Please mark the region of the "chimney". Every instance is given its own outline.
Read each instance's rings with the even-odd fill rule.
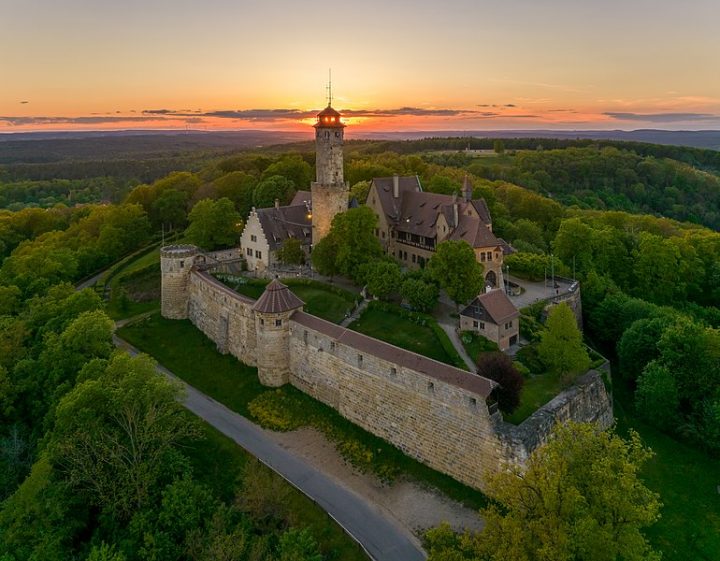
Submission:
[[[399,199],[399,176],[394,174],[393,179],[393,197],[397,199],[398,197]]]
[[[280,202],[279,198],[276,198],[275,201],[275,207],[277,210],[280,206]]]
[[[454,227],[457,227],[459,222],[459,203],[455,199],[452,206],[453,210]]]

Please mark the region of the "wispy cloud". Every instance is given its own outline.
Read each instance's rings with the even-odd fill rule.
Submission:
[[[643,113],[621,112],[605,112],[602,114],[617,120],[642,121],[657,123],[671,123],[687,121],[702,121],[720,119],[720,115],[705,113],[677,112],[678,113]]]
[[[156,120],[156,118],[148,116],[147,117],[141,116],[92,115],[90,116],[70,117],[56,116],[52,117],[44,116],[0,116],[0,122],[5,122],[12,126],[45,125],[66,124],[89,125],[125,122],[144,122]]]

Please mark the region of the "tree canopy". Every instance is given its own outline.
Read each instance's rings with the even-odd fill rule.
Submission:
[[[473,249],[468,243],[462,240],[448,240],[439,244],[435,252],[427,263],[427,268],[431,276],[456,304],[462,304],[477,296],[481,291],[484,285],[483,268],[481,264],[477,262]]]

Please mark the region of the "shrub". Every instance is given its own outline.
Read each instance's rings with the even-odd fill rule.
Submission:
[[[478,359],[478,374],[486,378],[496,381],[499,385],[493,392],[497,399],[500,410],[504,413],[510,414],[517,408],[520,402],[520,396],[524,383],[524,379],[514,366],[512,361],[506,354],[499,352],[493,352],[491,353],[482,353]]]

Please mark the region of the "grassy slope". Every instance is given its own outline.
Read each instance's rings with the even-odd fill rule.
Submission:
[[[201,423],[203,437],[186,450],[191,460],[197,479],[215,491],[216,495],[227,501],[232,501],[246,465],[253,457],[210,425]],[[326,559],[339,559],[351,561],[368,560],[356,542],[328,517],[327,513],[288,483],[283,482],[279,484],[287,488],[284,517],[293,521],[293,525],[308,529],[317,541]],[[262,465],[261,470],[268,470]]]
[[[653,449],[655,455],[642,470],[641,477],[649,488],[660,494],[663,505],[661,512],[662,518],[646,532],[654,546],[663,552],[663,561],[715,561],[720,559],[720,494],[716,488],[720,483],[720,462],[662,433],[645,423],[635,415],[629,393],[621,379],[616,379],[614,385],[614,410],[619,434],[626,435],[629,428],[639,433],[646,445]]]
[[[119,329],[119,335],[143,351],[151,355],[185,381],[243,415],[252,418],[247,406],[253,399],[267,392],[278,392],[290,405],[294,411],[300,411],[308,424],[322,431],[342,449],[352,451],[356,449],[362,454],[371,450],[373,460],[370,469],[377,468],[379,473],[384,474],[395,472],[436,488],[451,497],[473,508],[480,508],[486,503],[483,494],[404,455],[395,447],[346,420],[335,411],[292,387],[286,386],[277,390],[262,386],[258,381],[256,369],[243,364],[230,355],[222,355],[216,349],[215,345],[188,321],[167,320],[156,314],[148,318]]]

